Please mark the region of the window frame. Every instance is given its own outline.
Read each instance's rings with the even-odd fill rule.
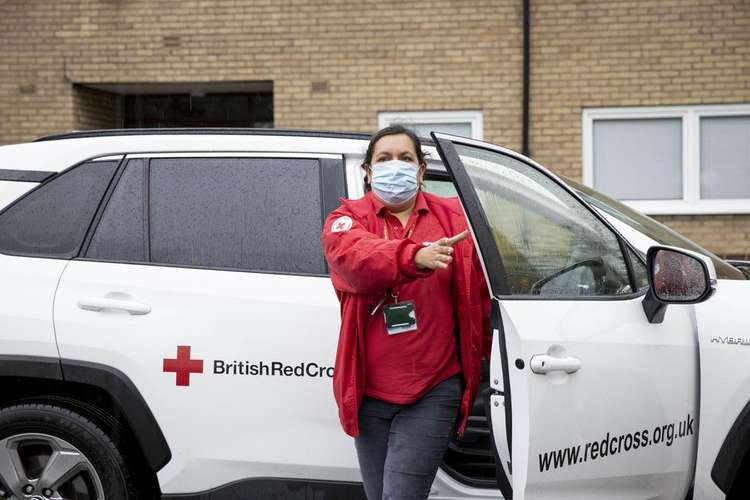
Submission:
[[[700,199],[700,118],[740,116],[750,116],[750,104],[732,104],[727,105],[659,106],[649,107],[589,108],[584,108],[582,115],[582,128],[583,184],[594,189],[594,172],[593,157],[594,153],[593,134],[594,121],[611,119],[618,120],[666,118],[680,118],[682,126],[682,199],[618,200],[630,207],[650,215],[711,214],[750,214],[750,198],[720,199]]]
[[[281,158],[318,160],[320,165],[318,178],[321,204],[321,214],[320,227],[321,231],[328,212],[336,208],[332,203],[338,203],[339,196],[346,196],[346,174],[344,166],[344,155],[336,153],[267,152],[227,151],[195,151],[183,152],[142,152],[126,154],[121,161],[113,177],[114,181],[109,186],[89,228],[76,260],[123,264],[208,270],[296,276],[329,277],[328,266],[324,259],[324,273],[311,273],[248,269],[212,266],[201,266],[151,261],[149,236],[150,230],[150,215],[148,199],[148,192],[144,193],[144,202],[146,206],[144,230],[146,234],[147,260],[137,261],[94,258],[86,255],[104,212],[127,164],[129,159],[144,159],[146,163],[146,175],[150,176],[150,160],[157,158],[193,158],[197,159],[214,158]],[[327,176],[326,170],[341,169],[340,181],[326,182]],[[150,179],[147,180],[143,189],[149,189]],[[335,192],[336,187],[340,189],[340,193]]]
[[[378,125],[379,129],[396,123],[426,125],[434,123],[443,123],[458,122],[469,123],[471,128],[471,139],[483,140],[483,115],[481,110],[449,110],[447,111],[416,111],[382,112],[378,112]]]

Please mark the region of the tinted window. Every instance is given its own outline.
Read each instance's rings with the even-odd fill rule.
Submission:
[[[171,158],[150,160],[150,216],[151,260],[156,262],[205,267],[298,273],[325,274],[325,266],[319,239],[322,220],[319,161],[310,159],[252,158]]]
[[[118,163],[117,161],[85,162],[53,178],[7,208],[0,216],[0,251],[11,253],[30,254],[64,258],[70,258],[77,254],[86,231]]]
[[[145,160],[137,159],[129,161],[110,198],[90,244],[86,257],[98,259],[133,261],[143,261],[147,260],[144,241],[145,230],[144,209],[145,175]]]
[[[718,278],[723,279],[745,280],[744,275],[719,257],[679,233],[655,220],[597,191],[569,179],[565,180],[572,188],[576,189],[583,198],[592,205],[611,215],[617,219],[659,243],[663,245],[674,246],[694,251],[709,257],[713,262]]]
[[[536,168],[506,155],[476,147],[456,143],[455,148],[479,198],[504,265],[511,294],[557,297],[622,295],[633,292],[624,258],[616,235],[568,192]]]

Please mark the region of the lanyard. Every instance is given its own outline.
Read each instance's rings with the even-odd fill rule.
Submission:
[[[386,220],[384,220],[384,239],[389,240],[388,224]],[[409,229],[406,233],[404,237],[406,238],[410,238],[414,230],[414,228],[416,224],[416,221]]]
[[[396,289],[388,289],[385,295],[380,300],[373,309],[370,315],[372,316],[385,301],[389,294],[391,296],[394,298],[394,303],[397,302],[397,298],[398,294]],[[389,240],[388,222],[384,219],[383,221],[384,225],[384,239]],[[414,224],[410,226],[405,235],[405,238],[409,238],[412,234],[416,225],[416,219]]]

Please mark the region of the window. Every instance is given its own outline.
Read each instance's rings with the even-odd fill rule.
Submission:
[[[511,294],[561,298],[568,297],[613,296],[634,293],[618,238],[603,222],[563,188],[537,169],[512,157],[478,147],[455,143],[455,147],[477,194],[503,261]]]
[[[701,197],[705,199],[750,199],[750,114],[743,116],[704,117],[700,118],[700,189]]]
[[[150,252],[152,262],[201,267],[311,274],[326,274],[326,269],[319,240],[323,213],[320,189],[320,162],[314,159],[286,158],[154,158],[150,160]]]
[[[145,231],[146,227],[144,214],[145,170],[145,160],[141,159],[129,160],[109,200],[86,253],[87,258],[105,260],[142,262],[147,260],[145,249]]]
[[[481,111],[436,111],[432,112],[379,112],[379,129],[394,124],[401,124],[413,130],[421,137],[429,137],[430,131],[437,131],[477,139],[483,139],[483,123]]]
[[[63,258],[71,258],[76,256],[92,218],[118,164],[117,160],[110,161],[89,161],[57,175],[30,192],[5,209],[0,215],[0,251],[12,254],[34,255]]]
[[[718,278],[723,279],[744,279],[743,274],[722,259],[696,243],[657,221],[634,210],[629,207],[585,186],[581,185],[574,181],[565,179],[569,186],[576,190],[581,197],[591,205],[615,218],[630,228],[642,234],[661,245],[674,246],[697,252],[710,258],[713,262]]]
[[[433,194],[444,197],[454,197],[458,196],[455,186],[452,181],[446,178],[437,178],[431,177],[429,173],[425,176],[424,183],[424,190]]]
[[[588,109],[583,112],[584,183],[643,212],[657,214],[750,213],[750,105],[726,105],[722,106],[677,106],[673,107]]]

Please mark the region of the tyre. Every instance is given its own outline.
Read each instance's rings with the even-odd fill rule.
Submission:
[[[138,498],[132,477],[120,452],[109,437],[91,421],[68,409],[48,404],[31,404],[19,404],[0,409],[0,497],[16,499],[47,500],[95,500],[114,499],[133,500]]]

